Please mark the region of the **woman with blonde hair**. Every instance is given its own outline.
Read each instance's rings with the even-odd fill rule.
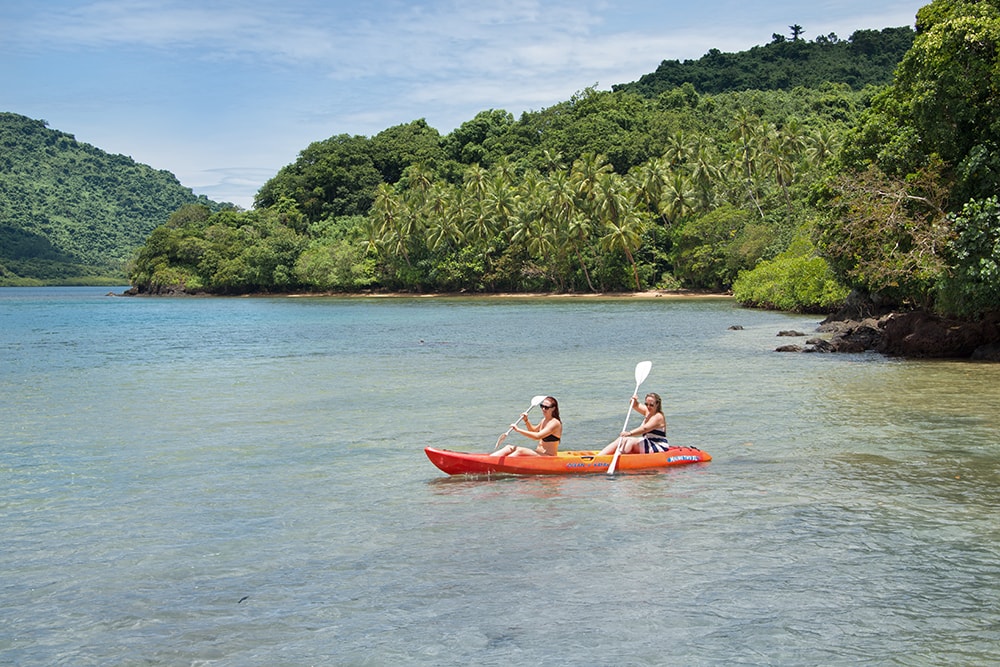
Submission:
[[[599,454],[603,455],[613,454],[620,444],[622,454],[639,453],[651,453],[665,451],[669,448],[666,432],[666,421],[662,409],[662,402],[660,396],[655,393],[648,393],[645,397],[644,403],[640,403],[637,396],[633,395],[631,402],[632,408],[644,416],[643,422],[637,427],[628,431],[623,431],[617,439],[606,446]]]

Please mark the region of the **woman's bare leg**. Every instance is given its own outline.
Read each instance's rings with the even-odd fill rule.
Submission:
[[[628,454],[637,451],[636,446],[641,442],[641,438],[629,437],[625,437],[622,446],[622,454]],[[622,437],[608,444],[605,448],[601,450],[600,455],[612,455],[622,441]]]

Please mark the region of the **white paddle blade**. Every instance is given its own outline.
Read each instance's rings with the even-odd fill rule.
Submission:
[[[646,379],[651,370],[652,362],[650,361],[642,361],[637,364],[635,368],[635,377],[637,388]]]
[[[498,439],[494,448],[495,451],[506,438],[509,432],[509,431],[501,435]]]
[[[610,466],[607,471],[607,475],[613,476],[616,470],[619,458],[621,454],[621,449],[624,439],[620,440],[616,449]]]
[[[532,398],[531,403],[528,409],[530,412],[530,409],[540,404],[546,399],[547,395],[537,395]],[[510,427],[506,432],[499,437],[496,444],[494,448],[495,451],[506,438],[512,430]]]

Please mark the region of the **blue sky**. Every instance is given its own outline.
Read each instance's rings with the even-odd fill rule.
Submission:
[[[371,136],[391,126],[423,118],[444,135],[485,109],[505,109],[515,115],[551,106],[590,86],[603,90],[653,71],[663,59],[697,59],[710,49],[738,51],[769,42],[773,33],[789,34],[788,25],[801,24],[806,40],[832,32],[845,39],[856,29],[912,25],[922,2],[853,0],[775,1],[535,0],[404,1],[253,0],[0,0],[0,109],[42,120],[88,144],[173,173],[196,193],[249,208],[258,188],[310,143],[343,133]]]

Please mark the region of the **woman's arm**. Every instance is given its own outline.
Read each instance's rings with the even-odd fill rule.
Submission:
[[[531,431],[514,426],[516,431],[527,437],[540,441],[547,436],[555,433],[560,425],[559,421],[553,418],[544,423],[539,423],[535,429]]]
[[[530,431],[537,431],[538,426],[533,426],[529,420],[527,412],[522,413],[521,418],[525,425],[525,428]]]
[[[513,429],[518,433],[525,436],[536,440],[540,440],[544,435],[540,433],[535,430],[531,430],[519,427],[516,425],[512,425]]]
[[[638,412],[644,416],[644,418],[648,416],[649,412],[647,408],[643,402],[640,402],[637,396],[633,395],[631,399],[633,409]]]
[[[642,435],[660,426],[665,432],[665,419],[661,413],[655,413],[645,419],[639,427],[631,431],[627,432],[627,435],[633,437]]]

